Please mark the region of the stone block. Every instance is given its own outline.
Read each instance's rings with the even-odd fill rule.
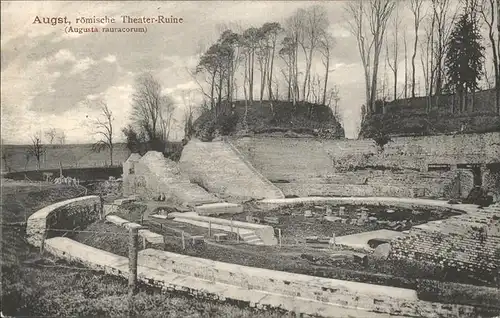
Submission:
[[[192,235],[191,240],[192,245],[202,245],[204,242],[204,236],[193,236]]]
[[[114,200],[113,204],[118,205],[116,206],[121,206],[121,205],[130,203],[136,201],[134,197],[128,197],[126,198],[122,198]]]
[[[373,254],[375,256],[383,259],[387,259],[391,251],[391,245],[387,243],[385,243],[376,247]]]
[[[115,204],[104,204],[103,207],[103,212],[104,216],[106,216],[110,214],[113,214],[118,212],[119,206]]]
[[[225,214],[237,214],[243,212],[243,206],[238,204],[230,203],[214,203],[210,204],[206,204],[195,207],[195,211],[200,215],[205,216]]]
[[[224,241],[228,239],[228,235],[224,233],[218,233],[214,234],[215,239],[217,242]]]
[[[129,223],[129,221],[119,217],[115,215],[107,215],[105,220],[119,226],[123,226],[124,224]]]
[[[308,243],[315,243],[319,242],[319,240],[318,236],[310,236],[305,238],[307,244]]]
[[[344,216],[345,214],[345,207],[339,207],[339,216]]]
[[[339,217],[331,216],[325,216],[324,219],[331,222],[341,223],[343,219]]]
[[[130,229],[135,228],[139,229],[143,228],[143,226],[139,224],[131,222],[129,222],[122,225],[127,229]]]
[[[145,229],[142,229],[138,231],[139,236],[145,239],[146,241],[147,242],[153,244],[164,244],[164,237],[161,235],[150,231]]]
[[[304,217],[312,217],[313,215],[312,216],[312,212],[311,210],[308,210],[304,211]]]
[[[280,222],[279,223],[279,218],[277,217],[264,217],[264,221],[268,223],[275,224],[279,224]]]
[[[326,214],[328,215],[332,215],[332,210],[330,206],[327,206],[326,209]]]

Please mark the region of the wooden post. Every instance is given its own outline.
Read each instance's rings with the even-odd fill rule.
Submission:
[[[129,316],[133,316],[134,312],[134,296],[137,290],[137,268],[138,246],[138,228],[130,228],[129,235],[129,273],[128,294]]]
[[[209,230],[208,234],[209,238],[211,237],[211,233],[212,223],[213,222],[209,221]]]
[[[279,245],[281,248],[282,244],[282,238],[281,229],[278,229],[279,239]]]
[[[181,232],[182,242],[182,247],[184,251],[186,247],[185,246],[185,240],[184,231]]]
[[[231,225],[230,223],[231,231],[231,236],[233,232],[233,220],[231,217]]]
[[[144,219],[144,215],[141,215],[141,225],[143,225]]]
[[[239,227],[237,227],[237,240],[238,244],[240,240],[240,234]]]
[[[42,241],[40,247],[40,256],[43,257],[44,249],[45,241],[47,237],[47,229],[46,229],[42,237]]]

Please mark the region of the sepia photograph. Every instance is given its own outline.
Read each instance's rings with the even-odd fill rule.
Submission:
[[[1,179],[0,317],[89,317],[360,318],[500,318],[500,0],[455,0],[215,1],[1,1]]]

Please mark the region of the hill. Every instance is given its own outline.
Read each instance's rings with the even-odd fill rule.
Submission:
[[[376,104],[377,108],[376,114],[368,114],[362,124],[360,134],[360,138],[370,138],[380,133],[396,136],[414,136],[463,133],[477,133],[496,132],[500,131],[500,117],[496,111],[494,90],[485,90],[475,93],[473,101],[470,95],[467,101],[468,108],[462,112],[458,112],[458,101],[456,95],[445,95],[429,97],[418,97],[391,101],[382,106],[379,100]],[[433,106],[429,111],[429,104]]]
[[[203,140],[212,140],[217,134],[227,135],[264,134],[274,133],[283,134],[286,136],[297,136],[297,134],[309,136],[319,136],[332,139],[345,138],[344,129],[335,117],[332,111],[328,106],[315,104],[304,102],[298,102],[294,108],[292,102],[284,101],[255,101],[250,106],[250,102],[245,108],[245,101],[235,101],[231,107],[226,107],[224,111],[219,112],[218,120],[214,119],[213,112],[209,111],[205,111],[193,124],[194,134],[199,138]]]

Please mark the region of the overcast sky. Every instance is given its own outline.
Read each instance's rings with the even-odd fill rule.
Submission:
[[[115,131],[128,124],[131,98],[135,77],[142,72],[150,71],[157,77],[167,92],[174,98],[177,108],[176,115],[180,128],[184,106],[179,93],[184,89],[197,89],[197,85],[186,71],[186,67],[194,67],[197,61],[196,55],[199,47],[208,45],[218,37],[219,24],[238,23],[245,27],[276,21],[281,23],[300,7],[310,6],[313,2],[290,1],[286,2],[202,1],[184,2],[72,2],[66,1],[2,2],[1,23],[2,137],[7,143],[28,143],[31,135],[51,127],[65,130],[68,143],[92,142],[88,126],[90,120],[98,115],[97,111],[83,102],[87,99],[104,98],[113,112],[115,119]],[[331,25],[329,30],[336,40],[331,59],[332,71],[330,78],[331,83],[338,85],[340,91],[342,120],[348,137],[353,137],[359,117],[359,109],[364,99],[364,87],[363,74],[356,42],[346,29],[342,1],[321,3],[327,8]],[[63,24],[57,26],[33,24],[34,17],[68,17],[74,27],[78,17],[107,16],[119,20],[121,15],[138,16],[155,16],[159,15],[183,17],[184,24],[149,24],[147,33],[109,33],[65,34]],[[173,137],[182,138],[182,128],[172,133]],[[402,15],[411,20],[410,10],[403,10]],[[409,41],[412,37],[411,28],[407,27]],[[121,133],[117,133],[116,139],[122,139]],[[318,59],[314,65],[322,65]]]

